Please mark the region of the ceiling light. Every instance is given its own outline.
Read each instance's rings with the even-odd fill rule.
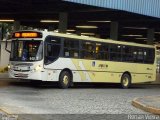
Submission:
[[[141,40],[147,40],[147,38],[134,38],[138,40],[138,39]]]
[[[83,35],[95,35],[95,33],[80,33]]]
[[[104,23],[108,23],[112,21],[89,21],[87,22],[91,22]]]
[[[141,40],[148,40],[148,38],[136,38],[134,39]],[[153,40],[155,41],[157,39],[154,38]]]
[[[123,35],[121,36],[128,37],[142,37],[144,35],[135,35],[129,34],[131,35]]]
[[[67,32],[66,34],[71,35],[72,33]]]
[[[60,21],[56,20],[42,20],[39,22],[48,23],[58,23]]]
[[[145,30],[149,28],[144,27],[124,27],[122,28],[129,29],[140,29]]]
[[[68,29],[67,32],[75,32],[77,30],[72,29]]]
[[[12,19],[0,19],[0,22],[14,22],[14,20]]]
[[[76,28],[87,29],[97,29],[99,27],[95,26],[76,26]]]

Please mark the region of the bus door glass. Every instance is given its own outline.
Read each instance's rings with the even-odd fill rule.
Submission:
[[[48,36],[45,41],[45,55],[44,64],[46,64],[46,65],[51,63],[55,61],[60,55],[61,43],[61,39],[56,37],[50,36]]]

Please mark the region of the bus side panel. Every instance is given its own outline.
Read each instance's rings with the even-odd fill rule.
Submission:
[[[50,64],[46,65],[44,65],[44,67],[48,72],[48,76],[47,74],[48,78],[47,76],[47,81],[58,81],[59,79],[60,74],[62,70],[67,69],[71,70],[71,71],[73,75],[73,79],[75,82],[79,82],[83,80],[81,78],[78,71],[73,63],[70,58],[60,58],[58,59],[54,62]],[[86,79],[83,74],[83,78],[84,80]]]
[[[137,65],[136,69],[137,68],[135,71],[136,75],[135,73],[135,80],[132,82],[134,83],[149,82],[155,81],[156,77],[156,68],[154,63],[154,65],[148,64],[137,64],[136,67]]]
[[[127,71],[128,72],[131,74],[132,82],[132,83],[136,83],[154,81],[155,79],[155,69],[154,65],[141,64],[133,63],[114,62],[108,61],[103,61],[89,60],[77,59],[63,58],[59,58],[59,59],[52,63],[53,64],[45,65],[45,68],[50,70],[52,71],[48,72],[48,81],[57,81],[59,80],[59,76],[61,71],[66,68],[71,70],[73,75],[73,82],[103,82],[116,83],[120,83],[123,73]],[[51,75],[53,71],[54,75],[49,76],[50,73]]]
[[[115,62],[102,61],[86,60],[80,60],[72,59],[73,63],[76,67],[77,71],[78,70],[81,77],[81,78],[90,78],[90,82],[107,82],[116,83],[120,83],[121,75],[122,77],[122,73],[119,68],[118,70],[116,67]],[[82,79],[82,82],[88,82],[88,80],[87,79],[85,80]],[[117,65],[119,64],[118,62]],[[83,77],[84,76],[86,77]]]

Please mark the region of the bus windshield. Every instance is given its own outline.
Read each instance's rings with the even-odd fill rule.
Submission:
[[[14,40],[16,41],[12,41],[11,55],[10,58],[11,61],[37,61],[42,60],[43,56],[42,58],[43,54],[43,43],[42,41],[38,41],[22,40],[24,41],[20,40],[20,41],[18,40]]]

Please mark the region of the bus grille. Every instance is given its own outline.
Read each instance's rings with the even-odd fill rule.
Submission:
[[[14,71],[21,72],[29,72],[31,70],[15,70],[14,68]]]
[[[14,74],[15,77],[22,78],[27,78],[28,76],[28,74]]]

